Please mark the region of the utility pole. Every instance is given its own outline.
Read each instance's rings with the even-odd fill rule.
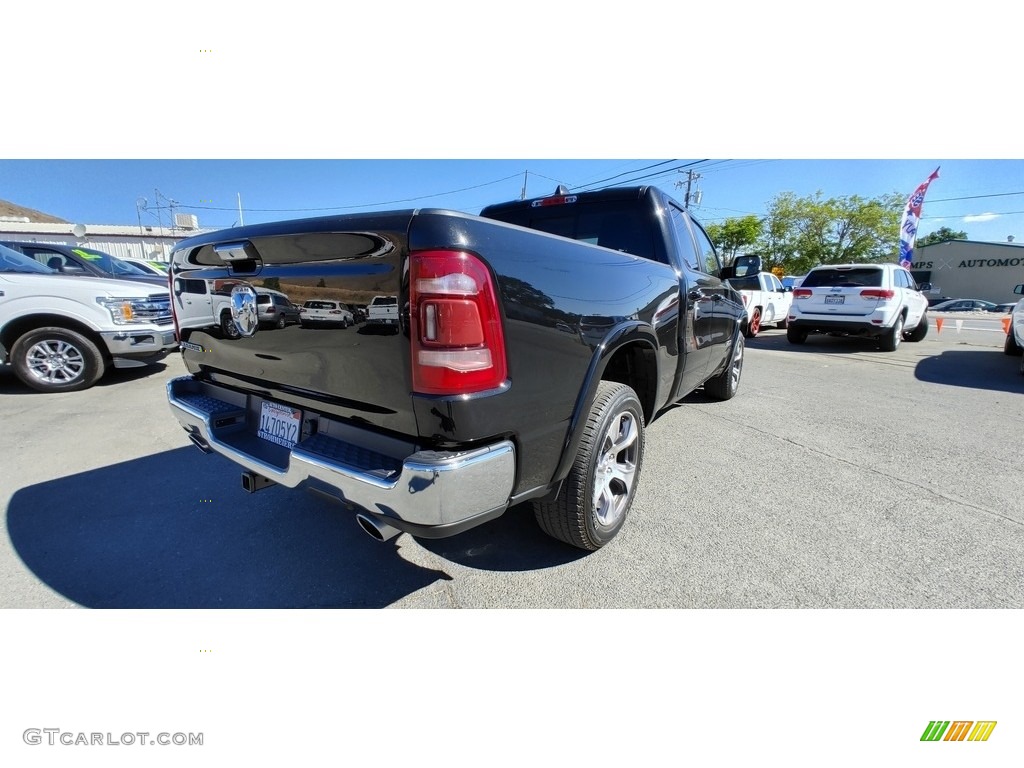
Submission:
[[[524,182],[521,193],[521,200],[525,200],[527,188],[528,174],[528,169],[524,173]]]
[[[695,199],[695,204],[699,204],[701,194],[699,189],[691,198],[691,189],[693,182],[703,177],[691,169],[687,170],[686,190],[684,200],[684,209],[688,210],[691,199]],[[677,182],[675,185],[676,189],[682,187],[683,182]]]

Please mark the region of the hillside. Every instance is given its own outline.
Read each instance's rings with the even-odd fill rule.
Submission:
[[[63,219],[29,208],[12,203],[4,200],[0,200],[0,218],[5,217],[27,217],[31,223],[70,223]]]

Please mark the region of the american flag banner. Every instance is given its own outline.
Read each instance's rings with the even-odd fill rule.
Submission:
[[[900,233],[899,264],[909,269],[912,262],[912,254],[914,247],[925,194],[931,182],[939,177],[939,167],[921,184],[909,198],[901,220]]]

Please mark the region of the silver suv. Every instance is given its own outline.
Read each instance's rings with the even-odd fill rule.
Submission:
[[[919,342],[928,334],[927,299],[922,295],[909,271],[897,264],[844,264],[819,266],[809,272],[799,287],[793,290],[793,301],[788,320],[787,337],[792,344],[803,344],[810,333],[842,334],[877,338],[882,351],[894,351],[902,340]]]

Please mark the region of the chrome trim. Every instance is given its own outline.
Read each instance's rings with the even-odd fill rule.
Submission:
[[[184,401],[182,397],[200,395],[216,399],[218,387],[200,382],[190,376],[173,379],[167,383],[168,400],[173,414],[191,436],[197,436],[207,447],[249,470],[288,488],[308,487],[336,494],[339,501],[355,505],[384,518],[392,518],[420,526],[451,525],[506,508],[514,485],[515,469],[515,449],[509,439],[465,452],[419,451],[401,459],[401,469],[391,476],[382,477],[305,449],[302,442],[287,451],[287,462],[283,467],[246,452],[231,442],[233,435],[251,439],[250,433],[239,429],[237,423],[219,430],[212,424],[219,416],[212,405],[210,412]],[[246,408],[235,406],[235,413],[245,412]]]

